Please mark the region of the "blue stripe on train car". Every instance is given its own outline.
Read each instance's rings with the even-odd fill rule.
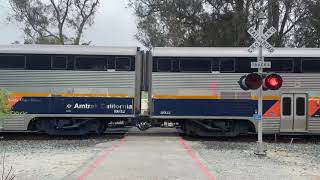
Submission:
[[[320,110],[319,110],[314,114],[313,113],[312,117],[320,117]]]
[[[192,99],[153,99],[154,108],[153,115],[156,116],[232,116],[249,117],[253,115],[258,109],[258,104],[256,100],[244,100],[234,99],[236,100],[222,99],[213,100],[207,99],[200,99],[196,100]],[[278,101],[274,100],[265,100],[263,108],[265,112],[274,105]]]
[[[130,115],[134,113],[134,98],[116,98],[94,97],[23,97],[20,101],[13,106],[13,111],[20,112],[25,112],[29,114],[112,114]]]

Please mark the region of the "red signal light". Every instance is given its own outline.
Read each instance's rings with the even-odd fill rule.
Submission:
[[[278,86],[279,82],[277,78],[272,77],[272,78],[267,79],[267,80],[270,85],[271,86],[276,87],[274,86]]]
[[[277,74],[271,74],[267,76],[264,81],[264,88],[267,89],[273,90],[277,90],[281,88],[283,83],[283,80],[281,76]]]
[[[252,73],[248,75],[247,76],[245,80],[245,82],[248,88],[251,89],[255,90],[259,88],[260,88],[260,87],[262,84],[262,78],[259,74],[255,73]]]
[[[244,90],[255,90],[259,88],[260,88],[263,83],[263,81],[261,75],[257,73],[252,73],[241,77],[238,83],[239,83],[240,87]]]

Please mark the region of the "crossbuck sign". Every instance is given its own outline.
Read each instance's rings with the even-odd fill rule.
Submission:
[[[250,53],[254,52],[254,50],[260,46],[260,44],[265,48],[271,53],[275,51],[274,47],[269,43],[267,41],[277,30],[273,27],[272,27],[266,31],[263,35],[260,36],[258,31],[251,27],[248,31],[248,32],[256,41],[250,46],[248,50]]]

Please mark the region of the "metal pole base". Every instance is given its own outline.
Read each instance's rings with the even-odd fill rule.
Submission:
[[[264,146],[263,142],[259,142],[258,140],[257,144],[257,148],[255,152],[254,151],[255,155],[262,156],[266,156],[266,148]]]

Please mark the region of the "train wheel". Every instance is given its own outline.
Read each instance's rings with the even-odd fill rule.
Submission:
[[[183,130],[185,134],[186,135],[190,137],[192,137],[197,136],[196,127],[194,126],[193,125],[191,122],[187,121],[186,123],[185,121],[182,127]]]
[[[101,135],[105,132],[106,128],[106,121],[102,120],[92,120],[80,119],[82,120],[74,119],[40,119],[35,122],[37,131],[41,131],[46,133],[49,135],[86,135],[91,133],[95,133]]]
[[[99,121],[96,132],[98,135],[103,135],[107,129],[107,123],[106,125],[105,121]]]

